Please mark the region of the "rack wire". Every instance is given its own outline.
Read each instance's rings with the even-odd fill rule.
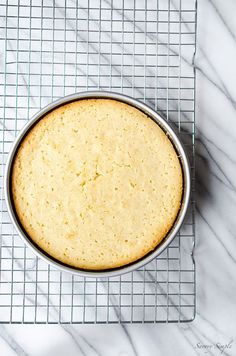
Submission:
[[[196,21],[197,11],[196,0],[63,0],[0,0],[0,47],[2,51],[0,67],[0,118],[1,175],[0,180],[1,232],[0,253],[0,323],[130,323],[181,322],[193,320],[195,313],[195,267],[193,258],[194,240],[194,140],[195,70],[193,65],[196,43]],[[158,258],[139,270],[119,277],[97,279],[77,277],[58,271],[35,256],[24,244],[14,230],[8,216],[4,199],[3,186],[4,169],[8,152],[18,132],[32,115],[45,105],[62,96],[76,92],[97,89],[116,91],[129,95],[145,102],[158,111],[176,128],[188,152],[192,171],[192,200],[185,223],[172,243]]]

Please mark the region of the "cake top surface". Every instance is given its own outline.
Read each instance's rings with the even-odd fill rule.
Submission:
[[[66,264],[79,268],[97,270],[113,268],[128,264],[144,256],[161,242],[172,226],[176,218],[181,204],[182,194],[182,173],[181,166],[173,145],[164,132],[156,123],[138,109],[119,101],[108,99],[83,99],[62,106],[52,111],[39,121],[24,138],[14,160],[12,174],[12,193],[17,215],[25,231],[36,244],[54,258]]]

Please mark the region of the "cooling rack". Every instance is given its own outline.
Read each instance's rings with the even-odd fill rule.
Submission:
[[[0,77],[0,145],[1,157],[0,208],[1,212],[0,271],[0,323],[145,323],[190,321],[194,319],[196,299],[195,267],[193,258],[194,240],[194,132],[195,80],[194,59],[196,43],[196,27],[197,5],[195,0],[64,0],[0,0],[0,46],[1,50]],[[14,230],[8,216],[4,199],[3,180],[6,158],[14,138],[30,117],[42,107],[59,97],[76,92],[95,89],[110,90],[130,95],[148,104],[163,115],[176,129],[186,148],[190,160],[192,175],[192,198],[187,218],[179,233],[167,250],[156,259],[141,269],[119,277],[97,279],[77,277],[56,270],[34,255],[24,244]]]

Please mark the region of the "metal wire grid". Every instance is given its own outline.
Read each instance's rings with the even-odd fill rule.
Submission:
[[[162,113],[176,128],[189,154],[194,188],[194,121],[195,73],[192,64],[194,58],[196,41],[196,0],[161,0],[157,1],[133,0],[66,0],[62,1],[36,0],[0,0],[0,37],[2,53],[0,68],[1,89],[0,115],[1,119],[0,133],[1,149],[1,209],[0,322],[5,323],[100,323],[180,322],[193,320],[195,313],[195,268],[192,256],[194,244],[194,204],[193,197],[187,218],[180,232],[171,245],[161,256],[138,271],[121,276],[107,279],[97,279],[81,278],[57,271],[35,256],[23,243],[13,229],[7,213],[3,193],[3,174],[7,155],[16,135],[30,117],[43,106],[59,97],[79,91],[99,89],[121,92],[143,101]]]

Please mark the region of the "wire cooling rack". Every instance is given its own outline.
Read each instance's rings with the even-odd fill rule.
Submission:
[[[0,110],[1,124],[0,128],[1,166],[1,208],[0,323],[104,323],[179,322],[193,320],[195,313],[195,268],[192,256],[194,245],[194,207],[193,194],[188,216],[179,233],[170,246],[155,260],[139,270],[119,277],[99,279],[81,278],[57,271],[35,256],[24,244],[14,230],[7,214],[3,190],[3,180],[6,158],[14,138],[30,117],[42,107],[59,97],[79,91],[100,89],[121,92],[145,102],[158,111],[176,128],[188,152],[192,170],[192,179],[194,188],[194,126],[195,72],[193,66],[196,42],[196,0],[126,0],[0,0],[0,41],[1,54],[0,73],[1,93]]]

